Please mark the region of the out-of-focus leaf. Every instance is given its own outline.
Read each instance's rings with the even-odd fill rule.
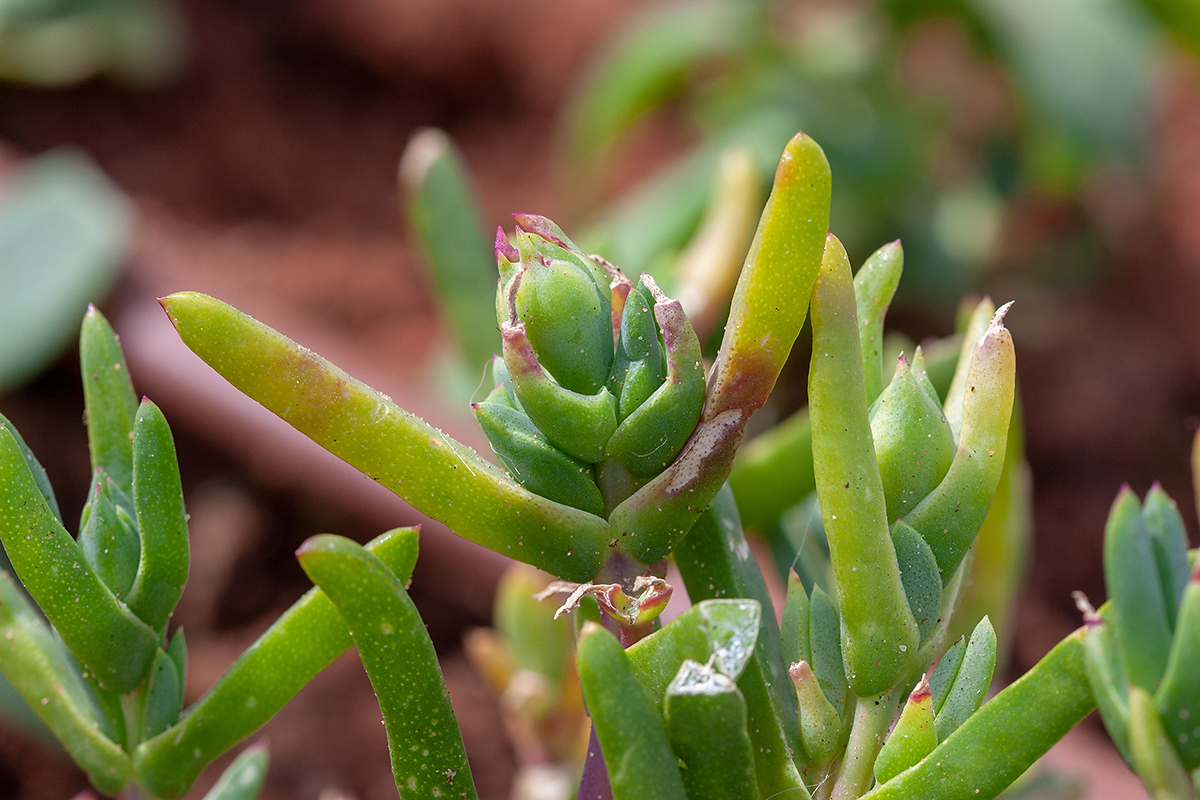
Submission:
[[[64,87],[106,73],[124,82],[145,85],[159,83],[170,77],[181,64],[185,49],[183,21],[172,3],[159,0],[111,0],[107,2],[73,2],[69,0],[34,0],[30,2],[9,3],[0,8],[0,80],[13,80],[48,88]]]
[[[1142,0],[1142,5],[1148,8],[1179,42],[1196,54],[1200,54],[1200,5],[1192,0]]]
[[[241,753],[226,770],[218,781],[205,796],[203,800],[252,800],[256,797],[264,782],[269,762],[269,756],[266,746],[256,744]]]
[[[643,113],[672,95],[683,85],[683,77],[703,63],[744,48],[753,30],[754,4],[727,0],[693,0],[670,5],[649,8],[620,35],[615,45],[593,72],[576,104],[570,151],[575,158],[585,161],[606,148]]]
[[[0,200],[0,283],[5,289],[0,295],[0,388],[11,387],[34,376],[72,340],[88,303],[100,300],[114,278],[129,245],[133,217],[128,201],[85,155],[71,150],[58,150],[32,159],[9,181]],[[3,37],[0,33],[0,53],[4,50]]]
[[[399,175],[409,222],[417,238],[470,373],[474,373],[501,347],[494,322],[496,266],[490,242],[483,228],[470,176],[462,157],[448,136],[439,129],[422,129],[411,138],[401,162]]]
[[[1156,37],[1146,15],[1132,4],[1113,0],[970,0],[970,6],[977,12],[998,45],[1027,102],[1044,127],[1058,129],[1085,148],[1133,158],[1140,152],[1151,98],[1151,85],[1156,58]]]

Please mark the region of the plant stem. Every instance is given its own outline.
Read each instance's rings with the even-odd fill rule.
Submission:
[[[855,710],[855,716],[841,770],[831,794],[832,800],[853,800],[865,794],[873,780],[874,763],[898,708],[899,699],[904,693],[898,689],[894,689],[883,695],[871,698],[858,698]]]
[[[581,779],[577,800],[613,800],[612,790],[607,771],[605,760],[598,741],[596,731],[593,725],[589,736],[588,751]]]
[[[835,760],[821,771],[819,780],[814,781],[812,794],[813,800],[830,800],[835,784],[835,778],[840,768],[842,762],[838,759],[833,759]]]

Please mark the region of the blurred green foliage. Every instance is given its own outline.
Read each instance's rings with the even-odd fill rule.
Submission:
[[[182,22],[174,6],[162,0],[8,0],[0,5],[0,79],[30,84],[46,88],[61,88],[104,74],[122,82],[141,85],[158,83],[173,73],[182,61],[184,38]]]
[[[77,334],[79,320],[90,303],[99,301],[109,289],[130,247],[133,233],[133,209],[124,194],[81,152],[58,149],[28,160],[4,182],[0,196],[0,297],[0,391],[32,378],[61,352]]]
[[[705,210],[719,151],[732,143],[750,147],[766,181],[788,137],[799,127],[822,142],[838,181],[833,197],[832,224],[857,262],[878,242],[901,237],[910,256],[906,291],[936,303],[950,301],[971,285],[976,272],[998,255],[1006,205],[1015,194],[1031,190],[1069,197],[1091,173],[1115,161],[1136,166],[1142,153],[1154,70],[1163,49],[1161,31],[1145,8],[1130,0],[884,0],[872,3],[744,2],[740,0],[688,0],[645,9],[613,39],[577,93],[564,138],[571,183],[582,205],[593,210],[611,187],[604,183],[620,150],[649,113],[668,107],[680,110],[697,139],[694,147],[595,216],[585,246],[604,253],[632,273],[648,268],[658,273],[687,242]],[[1200,26],[1188,16],[1187,3],[1146,2],[1196,37]]]

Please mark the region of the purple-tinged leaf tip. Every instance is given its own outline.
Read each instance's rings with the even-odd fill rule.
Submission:
[[[549,241],[565,249],[570,250],[574,249],[561,230],[555,223],[548,218],[541,215],[524,213],[513,213],[512,217],[522,229],[536,234]]]
[[[494,249],[497,259],[503,258],[512,263],[518,263],[520,260],[520,254],[516,247],[510,243],[502,227],[497,227]]]

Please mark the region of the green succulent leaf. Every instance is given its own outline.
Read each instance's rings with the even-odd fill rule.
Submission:
[[[868,417],[856,304],[848,260],[840,242],[830,234],[819,276],[812,291],[814,352],[809,378],[809,400],[813,431],[813,459],[819,500],[836,580],[842,624],[842,649],[849,684],[860,697],[877,696],[889,690],[909,668],[919,642],[919,632],[906,598],[896,554],[887,523],[887,508]]]
[[[152,738],[177,721],[181,710],[183,697],[183,679],[174,660],[164,651],[160,650],[156,655],[147,683],[139,699],[142,705],[139,741]]]
[[[785,664],[790,665],[802,661],[812,661],[809,632],[809,600],[803,584],[796,572],[789,571],[785,605],[780,624],[781,632],[781,648]]]
[[[966,374],[962,399],[962,428],[957,451],[947,473],[938,486],[904,517],[905,521],[920,533],[930,545],[938,562],[944,583],[948,582],[974,542],[992,504],[1003,473],[1015,392],[1015,353],[1011,335],[1002,323],[1007,305],[997,312],[972,352]],[[953,385],[949,397],[955,396]]]
[[[604,386],[596,393],[579,393],[559,384],[543,367],[529,337],[525,323],[511,319],[501,324],[504,356],[509,376],[522,409],[532,422],[551,443],[569,455],[587,463],[596,463],[603,458],[606,444],[617,428],[616,400]],[[607,332],[611,340],[611,326]],[[514,283],[520,280],[519,274]]]
[[[604,755],[615,800],[686,800],[687,795],[666,729],[653,704],[638,681],[617,638],[595,623],[586,622],[580,632],[576,653],[579,678],[595,731]]]
[[[977,625],[966,645],[960,665],[951,684],[943,690],[936,716],[936,730],[938,741],[944,741],[981,707],[992,678],[996,655],[996,636],[988,618],[984,617]]]
[[[441,130],[426,128],[416,132],[409,141],[401,161],[399,176],[407,218],[419,244],[466,363],[473,366],[486,363],[499,348],[500,342],[491,318],[496,289],[494,257],[479,214],[475,191],[462,156],[450,138]]]
[[[971,361],[975,348],[986,332],[996,311],[995,305],[989,297],[984,297],[968,314],[963,327],[961,347],[951,382],[944,396],[944,409],[946,417],[950,424],[956,442],[960,439],[963,423],[963,402],[966,391]],[[966,312],[964,308],[960,313]]]
[[[857,301],[857,313],[863,357],[863,371],[868,403],[872,403],[879,395],[884,385],[883,340],[884,319],[901,278],[904,257],[900,241],[896,240],[880,248],[867,259],[854,277],[854,288]]]
[[[318,673],[354,644],[345,623],[332,601],[319,588],[314,588],[292,605],[255,643],[250,646],[208,692],[184,714],[178,723],[138,746],[134,753],[134,767],[139,782],[153,797],[178,798],[189,790],[204,766],[259,728]],[[388,566],[398,580],[408,581],[417,558],[417,531],[411,528],[388,531],[365,546]],[[177,647],[173,642],[168,655]]]
[[[919,382],[902,355],[892,379],[871,409],[870,424],[886,502],[888,520],[895,520],[904,516],[937,487],[948,471],[954,459],[956,448],[950,427],[938,403]]]
[[[80,335],[80,355],[89,443],[93,469],[100,468],[112,479],[123,493],[131,495],[133,471],[134,426],[138,403],[124,357],[115,334],[108,322],[94,307],[89,307],[82,324]]]
[[[1128,737],[1129,716],[1128,703],[1128,682],[1124,673],[1123,655],[1112,626],[1102,618],[1087,619],[1085,647],[1085,665],[1090,687],[1096,700],[1099,712],[1108,734],[1127,763],[1132,763]],[[1100,613],[1111,613],[1111,606],[1105,606]]]
[[[608,457],[620,457],[632,474],[640,478],[652,478],[673,462],[698,422],[705,399],[705,379],[700,343],[679,302],[667,298],[647,275],[641,279],[657,294],[653,313],[662,334],[666,358],[666,377],[650,396],[627,415],[613,434],[607,445]]]
[[[809,304],[803,290],[815,281],[827,226],[830,182],[827,160],[815,142],[801,132],[790,141],[780,160],[771,196],[767,202],[734,295],[725,336],[708,381],[708,392],[699,423],[673,464],[613,510],[609,517],[616,538],[623,550],[644,563],[653,563],[668,553],[689,530],[726,481],[751,414],[765,403],[806,317]]]
[[[1142,517],[1154,554],[1164,595],[1164,603],[1170,627],[1174,630],[1180,605],[1189,581],[1188,539],[1182,518],[1175,503],[1156,481],[1146,495],[1142,510]]]
[[[431,640],[420,616],[404,588],[404,582],[376,556],[350,540],[325,533],[307,540],[296,553],[305,572],[331,599],[346,622],[377,697],[387,733],[393,773],[401,797],[422,798],[435,796],[435,792],[473,799],[476,794],[462,740]]]
[[[841,648],[841,625],[837,607],[827,593],[818,586],[814,586],[810,599],[810,620],[809,624],[811,661],[814,671],[825,694],[840,716],[844,715],[848,706],[852,701],[847,680]]]
[[[734,681],[724,674],[695,661],[686,660],[667,689],[664,706],[667,734],[678,761],[688,800],[755,800],[759,797],[752,743],[747,731],[746,705]]]
[[[587,581],[599,571],[611,535],[609,525],[597,516],[550,501],[527,490],[473,452],[316,355],[218,300],[194,293],[181,293],[163,299],[163,304],[185,343],[234,385],[336,455],[355,465],[422,511],[442,521],[461,536],[569,580]]]
[[[136,415],[133,445],[133,499],[141,539],[140,558],[135,579],[129,592],[127,602],[129,608],[154,629],[163,632],[187,581],[190,560],[187,522],[177,458],[171,431],[161,411],[150,400],[143,400]]]
[[[1166,668],[1172,639],[1153,546],[1143,521],[1140,505],[1132,490],[1126,485],[1120,492],[1111,509],[1105,531],[1104,560],[1106,584],[1111,607],[1110,617],[1120,642],[1126,674],[1130,682],[1152,692],[1156,689]]]
[[[136,525],[124,508],[115,504],[112,497],[120,492],[111,479],[99,467],[93,474],[88,500],[81,515],[81,521],[76,540],[84,556],[102,581],[117,597],[126,598],[136,577],[141,547]]]
[[[921,761],[864,795],[864,800],[903,800],[919,797],[991,799],[999,795],[1095,706],[1084,668],[1083,628],[1066,637],[1029,671],[986,704]]]
[[[87,772],[94,785],[104,793],[112,795],[123,789],[132,772],[132,764],[126,751],[113,739],[103,712],[92,704],[87,687],[65,649],[7,573],[0,574],[0,665],[7,679],[66,749],[76,763]]]
[[[918,626],[920,641],[924,644],[930,637],[936,628],[942,603],[943,587],[936,560],[931,549],[920,534],[901,520],[897,520],[890,529],[906,597],[911,611]]]
[[[874,770],[876,781],[882,784],[919,762],[938,745],[931,693],[928,683],[922,681],[912,692],[902,712],[875,761]]]
[[[1129,688],[1129,744],[1133,768],[1148,790],[1151,797],[1163,800],[1192,800],[1195,796],[1195,788],[1188,773],[1185,769],[1156,709],[1151,693],[1132,683]]]
[[[517,482],[534,493],[553,501],[597,515],[602,514],[604,501],[595,479],[592,466],[567,454],[552,444],[524,413],[503,403],[486,401],[471,406],[476,418],[502,465]],[[504,394],[504,388],[498,387],[495,391]]]
[[[0,414],[0,425],[7,429],[12,436],[24,456],[30,472],[38,488],[54,516],[62,525],[63,519],[54,492],[44,468],[27,445],[15,426],[7,418]]]
[[[77,544],[57,520],[38,487],[20,447],[5,426],[0,433],[0,536],[20,580],[79,660],[90,669],[107,689],[122,693],[135,689],[146,677],[160,637],[114,596],[84,557]]]
[[[1176,748],[1185,767],[1190,770],[1200,769],[1200,680],[1196,680],[1200,672],[1200,566],[1196,566],[1183,596],[1175,633],[1163,678],[1154,699],[1163,724]]]
[[[845,745],[841,732],[845,728],[837,710],[826,696],[810,664],[806,661],[799,661],[791,664],[789,671],[795,688],[799,713],[800,736],[810,767],[825,768]]]

